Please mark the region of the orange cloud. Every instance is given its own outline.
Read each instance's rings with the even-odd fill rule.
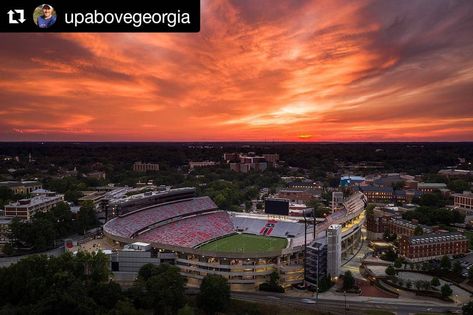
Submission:
[[[2,46],[0,53],[0,140],[178,140],[312,140],[333,141],[472,140],[473,114],[471,87],[473,83],[473,61],[466,52],[473,51],[473,4],[465,1],[452,6],[439,2],[395,3],[372,1],[285,1],[203,0],[201,33],[195,34],[1,34]]]

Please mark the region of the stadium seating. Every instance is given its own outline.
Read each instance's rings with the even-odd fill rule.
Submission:
[[[148,208],[123,217],[118,217],[111,220],[104,225],[104,231],[111,234],[129,238],[139,231],[149,226],[162,221],[168,220],[175,217],[190,215],[196,213],[215,210],[217,207],[213,201],[208,197],[200,197],[173,203],[158,205],[152,208]]]
[[[219,211],[211,213],[198,215],[173,222],[151,230],[140,235],[137,239],[146,242],[155,242],[174,246],[187,247],[194,247],[200,244],[229,234],[234,233],[235,229],[228,213],[224,211]]]
[[[260,219],[252,218],[241,216],[232,216],[232,220],[236,230],[242,232],[251,234],[281,237],[296,236],[304,233],[304,225],[300,223],[295,222]]]

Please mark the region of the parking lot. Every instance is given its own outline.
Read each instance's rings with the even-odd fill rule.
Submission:
[[[467,276],[468,270],[468,269],[473,268],[473,253],[470,253],[464,257],[458,258],[452,260],[452,264],[456,261],[460,261],[461,264],[463,268],[462,273],[463,276]]]

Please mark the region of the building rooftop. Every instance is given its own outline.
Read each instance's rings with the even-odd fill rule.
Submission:
[[[444,183],[426,183],[422,182],[417,184],[419,189],[424,188],[429,188],[436,189],[447,188],[447,185]]]
[[[37,181],[2,181],[1,183],[0,181],[0,186],[16,187],[17,186],[25,186],[38,185],[41,183]]]
[[[435,243],[445,241],[461,240],[465,240],[466,238],[464,235],[458,232],[446,232],[448,233],[432,234],[426,234],[417,236],[413,236],[409,238],[409,242],[412,244],[416,244]]]
[[[389,193],[393,193],[393,191],[394,191],[392,187],[386,187],[368,186],[363,186],[359,188],[364,192],[378,192]]]
[[[42,204],[47,202],[52,201],[58,198],[62,198],[62,195],[57,194],[53,196],[46,196],[42,195],[33,197],[28,199],[21,199],[15,202],[11,202],[11,203],[5,206],[6,207],[18,207],[25,208]]]

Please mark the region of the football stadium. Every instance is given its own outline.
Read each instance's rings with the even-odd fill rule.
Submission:
[[[358,191],[347,198],[341,207],[326,217],[315,221],[311,218],[295,217],[286,215],[241,213],[222,210],[208,197],[196,197],[194,188],[173,189],[126,202],[112,207],[112,218],[104,226],[104,235],[109,238],[124,245],[140,242],[150,244],[153,250],[180,268],[182,274],[187,278],[189,286],[198,286],[205,275],[210,273],[222,275],[227,278],[232,290],[239,291],[255,290],[259,284],[266,282],[273,271],[278,271],[282,286],[288,286],[304,282],[304,276],[306,283],[327,275],[338,276],[341,260],[355,251],[361,240],[361,226],[364,221],[364,210],[366,203],[366,197]],[[306,260],[304,252],[308,253]]]

